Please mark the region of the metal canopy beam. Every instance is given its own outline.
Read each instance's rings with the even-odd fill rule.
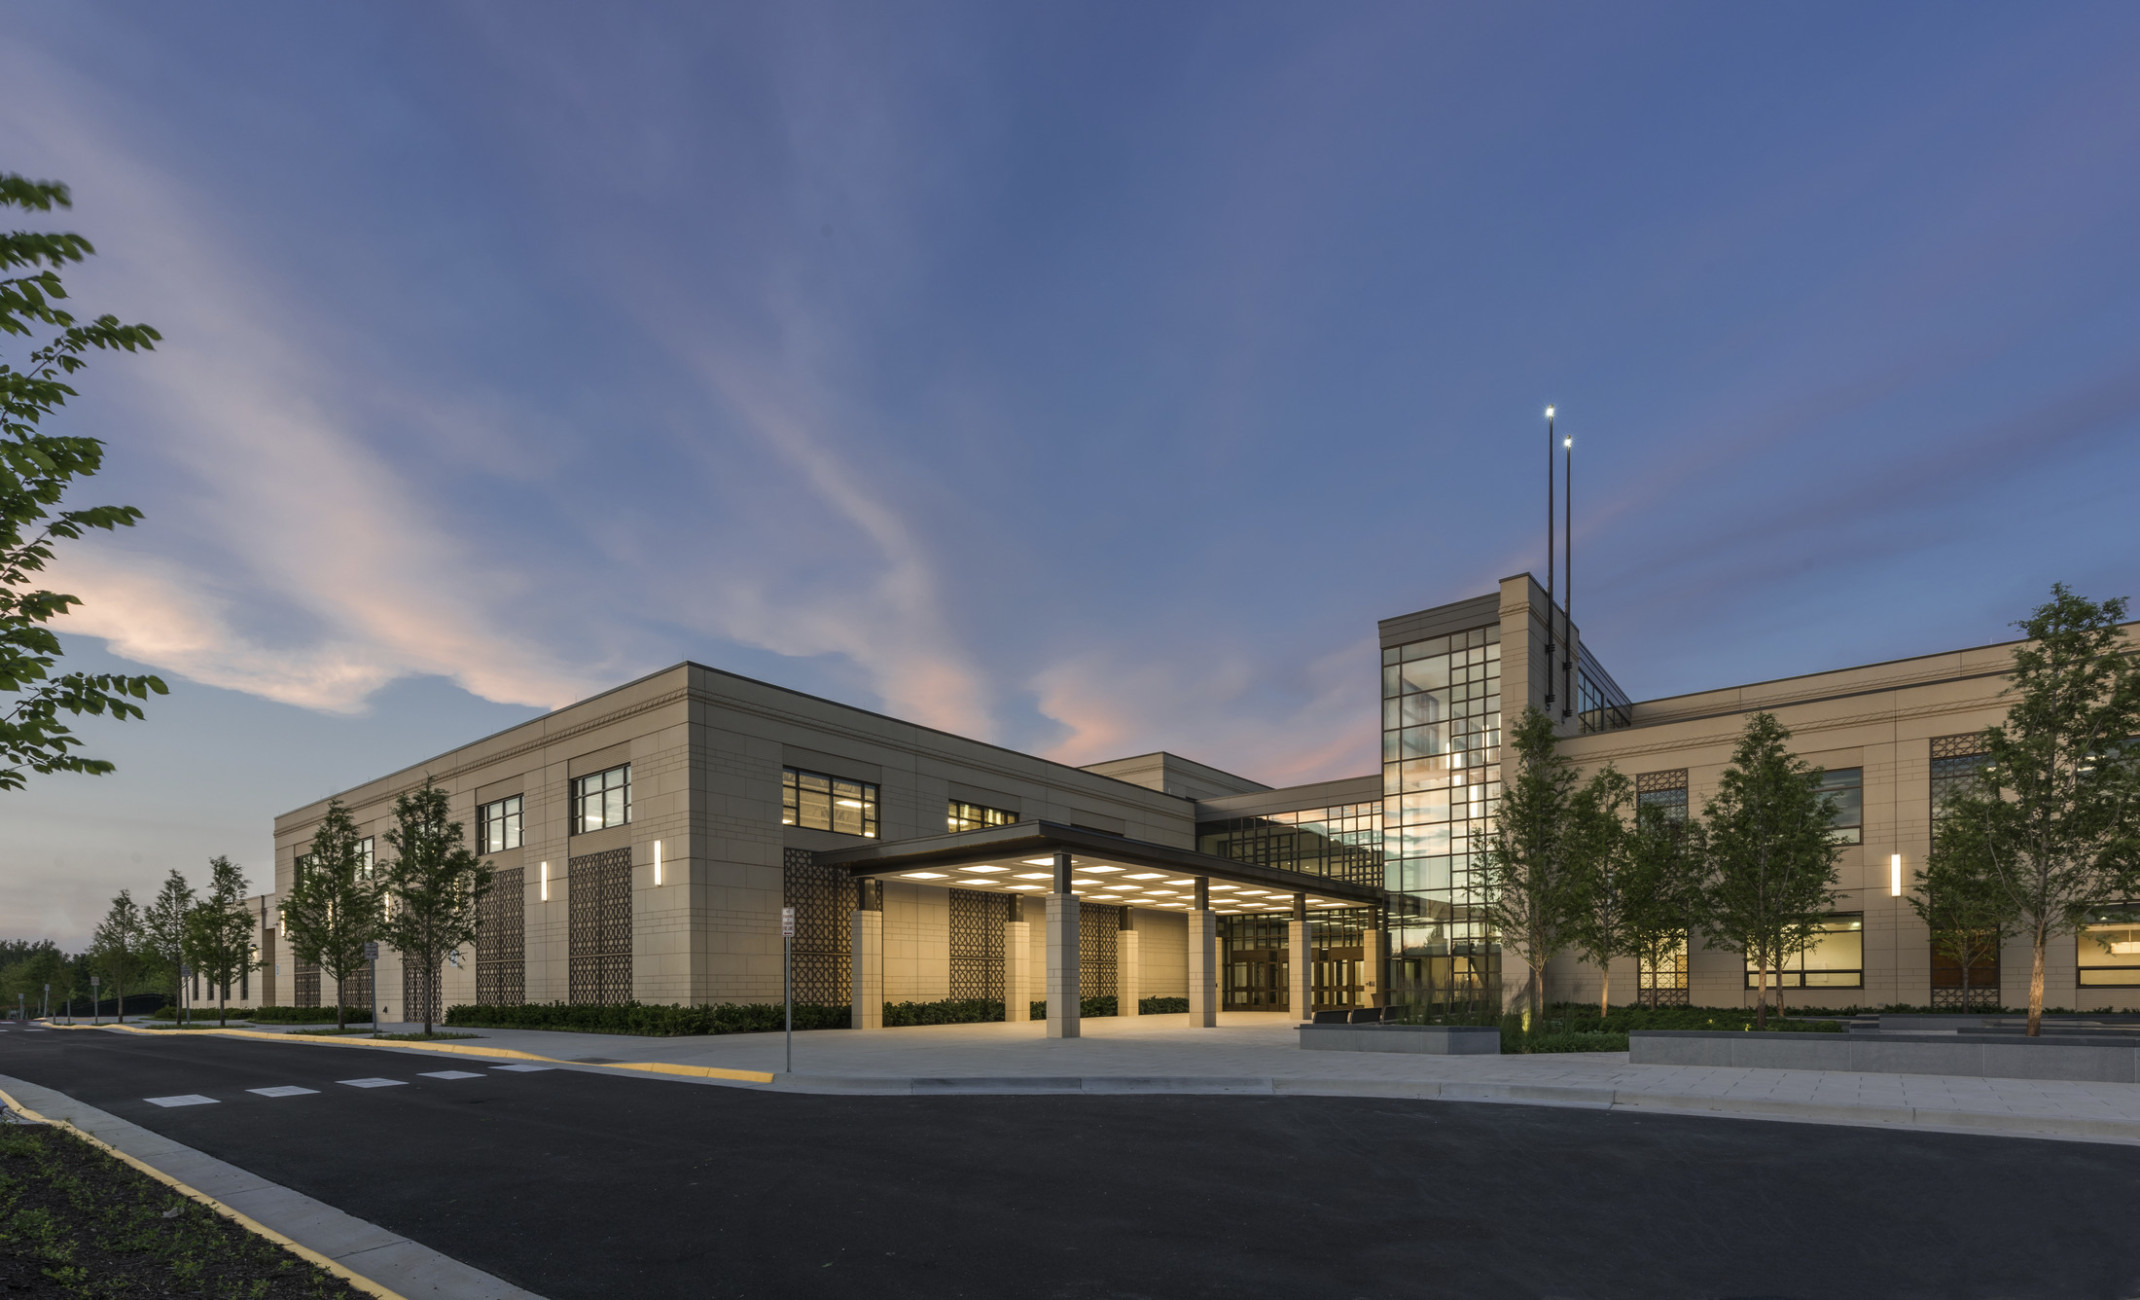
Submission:
[[[896,877],[908,872],[991,864],[1015,866],[1065,850],[1088,863],[1156,870],[1230,884],[1309,895],[1351,905],[1378,906],[1387,902],[1382,888],[1227,859],[1190,850],[1035,819],[997,827],[816,852],[818,864],[843,868],[856,878]],[[922,882],[949,886],[975,883],[949,878]]]

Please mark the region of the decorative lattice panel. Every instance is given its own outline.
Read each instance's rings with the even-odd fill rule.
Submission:
[[[784,904],[796,909],[796,933],[792,947],[794,996],[798,1003],[834,1006],[846,1004],[850,999],[851,939],[855,889],[844,868],[818,866],[811,850],[790,848],[783,852]]]
[[[405,1021],[420,1022],[426,1020],[426,1011],[431,1022],[435,1024],[441,1017],[439,1002],[439,973],[418,968],[414,962],[405,962],[403,967],[402,994],[403,1009],[400,1018]]]
[[[476,947],[476,1002],[487,1005],[517,1004],[525,1001],[525,894],[524,867],[497,871],[491,890],[482,902],[478,916]]]
[[[1676,769],[1667,771],[1638,774],[1636,778],[1637,793],[1663,793],[1673,791],[1685,791],[1688,787],[1688,769]]]
[[[1080,903],[1079,924],[1080,992],[1083,997],[1111,996],[1118,994],[1118,935],[1122,909],[1112,905]]]
[[[294,965],[294,987],[293,991],[294,1005],[299,1007],[316,1008],[321,1005],[321,970],[317,963],[296,961]]]
[[[372,966],[369,962],[363,964],[357,972],[339,983],[339,995],[342,1005],[354,1008],[377,1008],[373,995]]]
[[[1004,926],[1008,917],[1008,897],[952,888],[949,892],[949,997],[956,999],[999,999],[1003,996]]]
[[[1637,991],[1639,1003],[1646,1006],[1653,1002],[1660,1007],[1684,1007],[1690,1005],[1689,951],[1685,940],[1665,952],[1657,964],[1638,960]]]
[[[1980,756],[1985,753],[1985,740],[1983,731],[1957,735],[1935,737],[1930,740],[1931,755],[1932,759],[1970,758]]]
[[[622,848],[568,860],[568,1000],[574,1004],[622,1004],[632,998],[632,874],[631,849]]]

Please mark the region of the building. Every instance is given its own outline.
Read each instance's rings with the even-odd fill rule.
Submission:
[[[1610,762],[1635,779],[1642,802],[1698,811],[1750,713],[1776,713],[1836,797],[1842,895],[1824,936],[1784,978],[1793,1004],[1811,1006],[1942,1003],[1959,996],[1963,972],[1935,961],[1929,936],[1901,895],[1928,848],[1933,801],[1945,783],[1968,778],[1982,729],[2000,718],[2011,643],[1638,703],[1630,701],[1528,574],[1489,594],[1381,622],[1382,770],[1283,790],[1163,752],[1075,768],[686,662],[340,794],[379,846],[396,796],[432,780],[498,874],[473,950],[458,954],[435,992],[383,952],[377,989],[348,989],[394,1020],[463,1002],[774,1002],[782,997],[782,910],[793,908],[796,1000],[853,1007],[856,1025],[877,1024],[885,1003],[998,998],[1014,1021],[1044,1000],[1051,1033],[1075,1034],[1080,1003],[1127,1013],[1186,1005],[1195,1024],[1218,1012],[1374,1006],[1430,988],[1492,987],[1501,970],[1478,861],[1499,793],[1501,721],[1533,702],[1561,723],[1563,752],[1585,770]],[[2140,942],[2098,942],[2140,922],[2115,911],[2052,957],[2048,1002],[2083,1007],[2140,1005]],[[1744,961],[1696,940],[1659,970],[1613,969],[1616,1001],[1653,988],[1664,1001],[1738,1005],[1751,995]],[[336,992],[278,950],[272,897],[263,909],[261,994],[275,1002],[331,1006]],[[276,818],[275,892],[287,890],[325,801]],[[1548,997],[1595,1000],[1602,973],[1564,955],[1550,968]],[[1968,973],[2011,1005],[2025,999],[2027,951]]]

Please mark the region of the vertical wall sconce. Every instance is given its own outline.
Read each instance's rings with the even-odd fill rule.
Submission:
[[[655,886],[660,887],[663,882],[663,870],[662,847],[661,841],[656,840],[653,846],[654,859],[653,864],[653,877]]]
[[[1892,897],[1900,897],[1902,893],[1902,854],[1896,853],[1891,855],[1890,864],[1890,893]]]
[[[540,901],[546,902],[550,901],[549,872],[549,863],[545,861],[540,864]]]

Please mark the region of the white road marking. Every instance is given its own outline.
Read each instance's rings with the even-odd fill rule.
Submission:
[[[318,1090],[303,1087],[286,1085],[272,1087],[248,1089],[247,1091],[264,1097],[281,1098],[303,1095],[316,1095]]]
[[[433,1072],[424,1072],[419,1076],[444,1080],[459,1080],[485,1077],[479,1073],[454,1070]]]
[[[494,1070],[509,1072],[535,1072],[544,1071],[554,1068],[550,1066],[534,1064],[511,1064],[489,1067]]]
[[[216,1099],[198,1094],[188,1094],[162,1097],[155,1097],[144,1099],[151,1104],[167,1108],[212,1104],[219,1104]]]
[[[376,1077],[364,1078],[336,1081],[342,1085],[360,1088],[373,1088],[397,1086],[405,1086],[405,1081]]]

